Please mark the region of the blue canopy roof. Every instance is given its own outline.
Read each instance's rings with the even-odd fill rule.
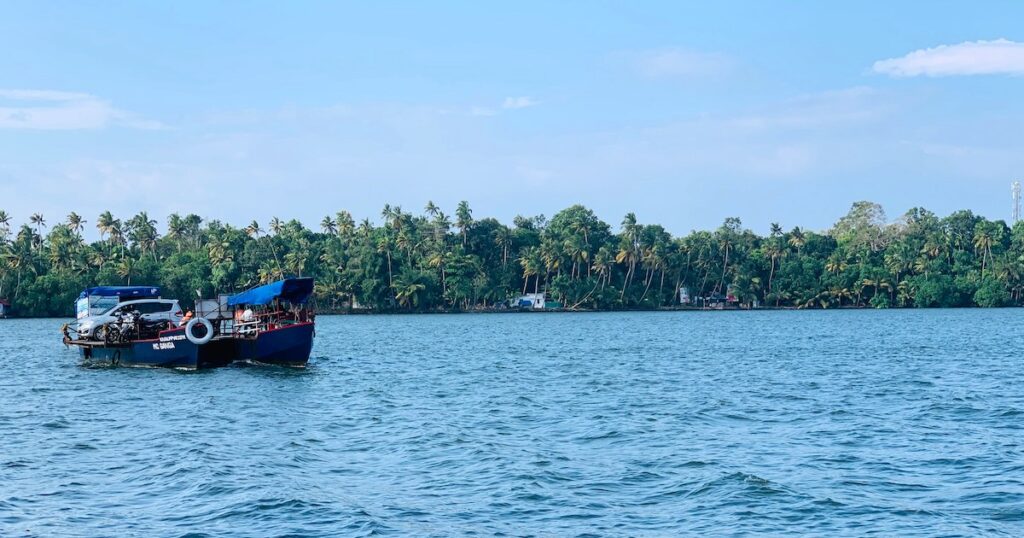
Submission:
[[[111,296],[137,298],[151,298],[160,296],[160,288],[155,286],[100,286],[84,290],[80,295],[80,298],[85,298],[91,296]]]
[[[308,300],[313,291],[314,282],[313,278],[290,278],[253,288],[229,298],[227,304],[231,306],[240,305],[266,305],[278,298],[296,304],[303,304]]]

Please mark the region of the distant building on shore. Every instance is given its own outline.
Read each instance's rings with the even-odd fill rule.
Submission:
[[[534,309],[544,309],[546,302],[544,293],[533,293],[531,294],[524,294],[513,301],[513,306],[521,308]]]
[[[522,295],[516,298],[510,299],[508,303],[509,307],[513,308],[517,308],[525,310],[556,310],[564,308],[563,303],[553,299],[545,293],[532,293]]]
[[[0,318],[7,317],[10,311],[10,303],[4,299],[0,299]]]

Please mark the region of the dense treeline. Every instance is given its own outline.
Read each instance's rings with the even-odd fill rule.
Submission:
[[[1009,226],[961,210],[942,219],[918,207],[889,223],[879,205],[860,201],[825,234],[773,224],[765,238],[743,228],[739,219],[729,217],[720,228],[673,238],[661,225],[639,223],[631,212],[615,230],[580,204],[551,217],[516,217],[511,228],[491,218],[475,219],[467,202],[460,203],[452,219],[431,202],[420,215],[386,205],[379,227],[367,220],[357,224],[346,210],[324,218],[315,232],[294,221],[271,220],[241,228],[191,215],[170,215],[163,234],[146,212],[121,220],[106,211],[91,224],[75,213],[50,226],[39,213],[16,229],[7,214],[0,210],[0,297],[8,297],[16,314],[25,316],[70,315],[78,291],[97,284],[153,284],[165,287],[165,294],[191,303],[197,289],[206,296],[238,290],[287,275],[316,277],[319,308],[342,309],[352,305],[377,310],[428,311],[493,307],[525,292],[545,292],[571,309],[657,308],[678,304],[680,287],[688,289],[693,298],[730,296],[740,304],[802,308],[869,307],[999,306],[1020,304],[1024,269],[1024,224]],[[101,238],[88,245],[81,236],[87,224],[95,226]]]

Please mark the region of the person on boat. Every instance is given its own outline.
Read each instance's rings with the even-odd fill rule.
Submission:
[[[188,310],[179,323],[179,326],[183,326],[185,325],[192,319],[194,315],[192,311]]]
[[[234,326],[236,327],[236,331],[242,334],[248,334],[254,332],[256,328],[253,323],[257,319],[253,311],[250,307],[246,307],[244,310],[240,307],[235,310],[234,317]]]

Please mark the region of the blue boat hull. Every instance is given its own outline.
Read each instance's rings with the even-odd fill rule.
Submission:
[[[307,364],[312,348],[315,331],[313,322],[305,322],[275,328],[267,331],[263,331],[252,337],[235,339],[236,350],[235,355],[236,360],[295,367],[303,367]]]
[[[199,347],[186,339],[183,327],[162,332],[157,339],[136,341],[123,345],[101,346],[80,346],[80,354],[86,361],[106,363],[119,366],[164,367],[193,370],[223,366],[229,364],[234,358],[234,342],[230,340],[215,340]]]

